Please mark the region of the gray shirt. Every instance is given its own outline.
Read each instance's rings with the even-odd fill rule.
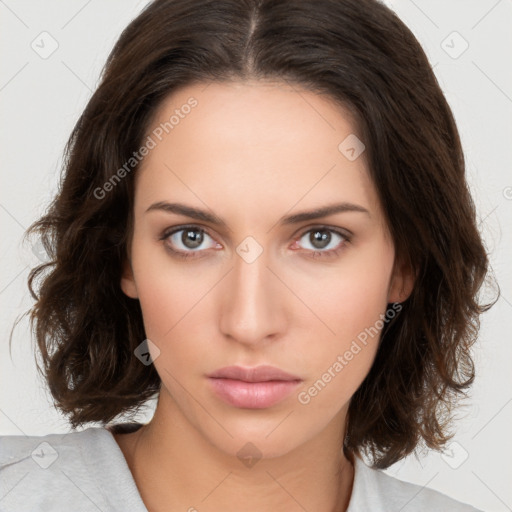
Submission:
[[[102,427],[90,427],[85,430],[62,434],[51,434],[44,436],[0,436],[0,512],[46,512],[50,511],[97,512],[148,512],[143,502],[123,453],[110,431]],[[469,505],[464,504],[436,491],[399,480],[379,470],[372,469],[356,456],[354,468],[354,481],[348,512],[410,512],[414,511],[481,512]],[[198,502],[197,511],[202,510]]]

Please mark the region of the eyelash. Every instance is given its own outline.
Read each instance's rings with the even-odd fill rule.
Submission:
[[[314,259],[323,258],[331,258],[339,256],[346,244],[350,243],[351,239],[351,234],[329,226],[321,225],[312,227],[301,233],[297,240],[300,240],[305,234],[316,231],[325,231],[334,233],[342,238],[341,247],[340,247],[326,251],[318,250],[315,251],[307,250],[311,254],[307,256]],[[165,242],[171,235],[187,230],[199,231],[205,233],[211,238],[213,239],[206,230],[198,226],[190,225],[186,225],[166,230],[159,238],[160,241]],[[203,256],[196,256],[196,253],[205,252],[201,250],[193,251],[183,251],[172,249],[168,244],[164,244],[167,250],[179,258],[188,259],[199,258]]]

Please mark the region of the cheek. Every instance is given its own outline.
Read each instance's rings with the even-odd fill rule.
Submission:
[[[206,265],[195,265],[193,271],[188,270],[186,264],[173,260],[163,247],[153,247],[146,241],[146,247],[142,242],[137,250],[132,252],[132,263],[147,337],[154,340],[159,345],[172,336],[176,329],[192,315],[201,301],[207,299],[207,294],[215,285],[218,278],[216,273]]]
[[[322,322],[314,322],[314,327],[307,337],[309,343],[302,346],[302,353],[307,354],[308,364],[308,381],[303,389],[302,399],[298,395],[299,402],[303,404],[315,403],[315,407],[331,409],[333,414],[340,405],[347,402],[366,376],[373,362],[377,349],[387,304],[387,294],[393,258],[393,254],[380,249],[367,254],[360,254],[357,258],[336,270],[336,277],[322,280],[323,287],[316,286],[306,299],[310,304],[314,304],[314,311]]]
[[[323,275],[320,280],[308,276],[300,286],[308,303],[312,305],[312,310],[323,323],[322,333],[340,348],[358,335],[362,331],[375,325],[386,311],[389,282],[393,260],[393,253],[385,249],[384,245],[371,250],[352,254],[328,275]],[[317,322],[317,328],[322,326]]]
[[[137,277],[137,285],[146,335],[159,349],[158,357],[153,356],[155,368],[165,384],[166,389],[172,390],[172,395],[178,398],[184,408],[187,401],[181,395],[181,388],[178,382],[187,381],[196,370],[200,373],[205,368],[201,356],[205,350],[205,335],[209,330],[205,329],[204,308],[209,298],[208,291],[214,284],[211,275],[207,281],[202,283],[193,276],[179,271],[178,266],[170,266],[168,261],[165,266],[149,265],[142,267]]]
[[[352,358],[344,373],[357,375],[368,370],[372,362],[380,333],[375,328],[386,308],[388,287],[393,254],[385,244],[381,243],[361,251],[354,251],[328,271],[319,265],[317,272],[311,271],[315,267],[308,263],[302,268],[289,267],[278,270],[284,281],[292,286],[300,301],[283,284],[279,301],[282,315],[288,318],[285,337],[293,338],[294,349],[290,355],[298,370],[302,370],[309,380],[318,378],[342,356],[347,363]],[[193,359],[196,354],[215,349],[212,345],[218,337],[218,321],[223,312],[216,307],[216,301],[222,301],[218,286],[223,287],[221,280],[224,273],[213,261],[211,265],[205,260],[199,263],[175,262],[164,249],[141,244],[131,255],[147,337],[157,345],[164,356],[171,346],[175,361]],[[361,350],[352,343],[356,340]]]

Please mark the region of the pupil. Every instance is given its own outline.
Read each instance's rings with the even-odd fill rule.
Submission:
[[[189,248],[195,248],[201,245],[203,238],[203,233],[197,230],[189,230],[183,232],[182,239],[182,243]]]
[[[330,232],[318,230],[311,233],[310,238],[311,242],[313,246],[319,249],[323,249],[329,244],[331,236]]]

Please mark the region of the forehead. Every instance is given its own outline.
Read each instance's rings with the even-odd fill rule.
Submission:
[[[280,82],[262,81],[245,82],[201,83],[182,88],[170,95],[160,104],[147,131],[155,144],[137,171],[137,205],[147,204],[151,201],[174,199],[178,195],[186,195],[196,202],[200,197],[208,205],[222,199],[226,204],[235,200],[247,209],[252,207],[260,209],[279,204],[282,208],[322,206],[326,203],[342,200],[364,202],[365,206],[378,208],[375,191],[370,180],[364,152],[354,160],[346,157],[344,141],[361,139],[357,126],[349,111],[328,97]]]

